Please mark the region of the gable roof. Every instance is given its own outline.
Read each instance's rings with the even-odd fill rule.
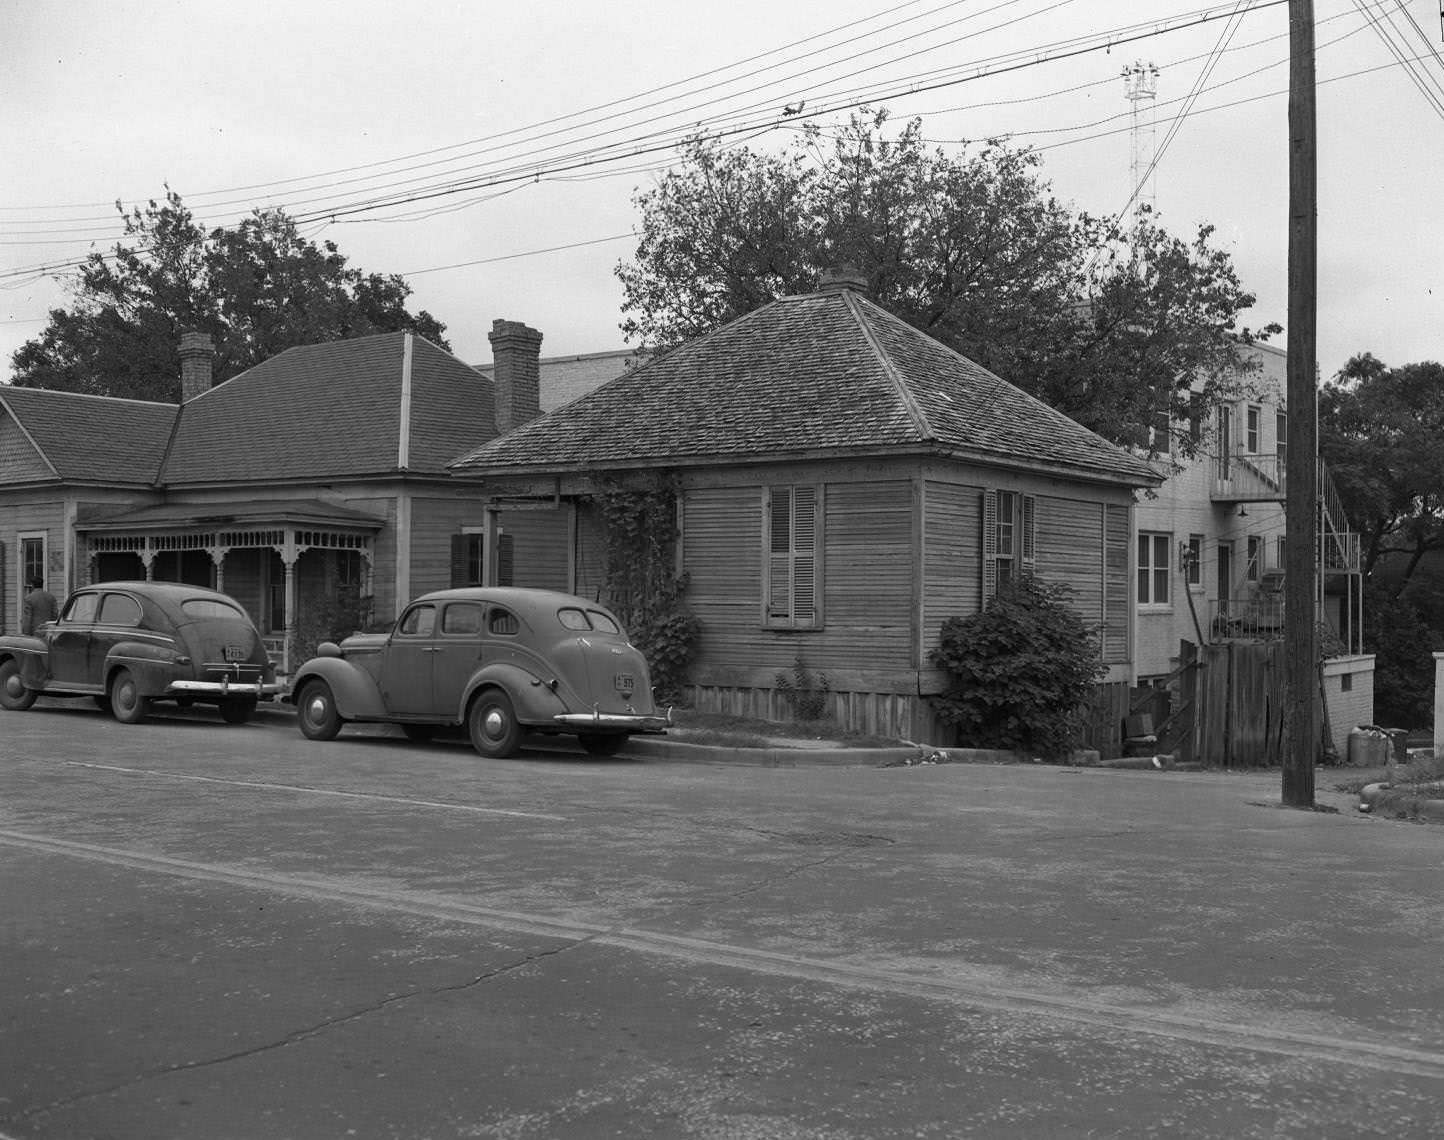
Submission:
[[[390,333],[288,349],[182,405],[175,435],[159,477],[170,486],[333,479],[408,471],[444,475],[447,462],[460,451],[495,434],[492,388],[473,369],[423,338],[409,333]]]
[[[1142,487],[1162,481],[1153,468],[854,292],[841,290],[785,298],[767,305],[457,459],[451,468],[460,474],[515,474],[648,466],[925,450],[996,465],[1026,465]]]
[[[0,405],[32,446],[47,475],[58,481],[151,486],[157,477],[178,409],[172,404],[0,385]]]

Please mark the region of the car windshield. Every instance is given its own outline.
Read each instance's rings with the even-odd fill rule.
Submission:
[[[182,601],[181,608],[188,618],[192,620],[219,619],[245,619],[246,615],[235,606],[221,600],[208,598],[195,598]]]

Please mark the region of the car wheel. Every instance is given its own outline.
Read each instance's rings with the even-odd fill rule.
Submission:
[[[516,718],[511,702],[501,690],[489,689],[476,696],[471,705],[468,718],[469,735],[474,748],[481,755],[493,758],[504,758],[514,755],[520,747],[522,729]]]
[[[219,708],[220,714],[225,723],[235,725],[245,724],[252,716],[256,708],[257,702],[252,698],[233,698],[220,701]]]
[[[435,732],[434,726],[419,724],[405,724],[401,726],[403,733],[408,740],[418,743],[425,743],[432,740]]]
[[[149,712],[150,699],[141,694],[132,673],[126,669],[119,669],[110,683],[109,698],[113,714],[116,720],[126,724],[134,724],[144,719]]]
[[[618,754],[627,742],[628,734],[624,733],[607,733],[605,734],[580,734],[578,738],[580,744],[586,752],[593,755],[612,756]]]
[[[299,727],[303,735],[309,739],[322,741],[334,739],[342,727],[342,720],[337,709],[332,691],[324,681],[316,680],[305,684],[296,703]]]
[[[0,707],[14,711],[22,711],[30,708],[38,697],[38,693],[26,687],[21,678],[18,663],[12,658],[8,658],[0,663]]]

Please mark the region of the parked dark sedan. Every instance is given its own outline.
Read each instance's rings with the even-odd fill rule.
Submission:
[[[249,719],[259,701],[284,691],[253,622],[236,600],[216,591],[180,584],[156,582],[110,582],[83,588],[71,594],[57,620],[44,625],[34,636],[0,636],[0,707],[11,710],[29,709],[40,695],[91,697],[124,724],[142,720],[154,700],[215,704],[226,723],[239,724]]]
[[[411,739],[424,740],[440,729],[465,727],[477,752],[492,758],[515,754],[526,730],[575,734],[587,752],[614,754],[632,733],[661,733],[670,720],[654,706],[647,664],[612,614],[598,604],[566,593],[501,587],[444,590],[413,600],[389,633],[352,635],[339,644],[327,643],[296,672],[290,699],[297,705],[300,731],[313,740],[334,738],[345,721],[398,723]]]

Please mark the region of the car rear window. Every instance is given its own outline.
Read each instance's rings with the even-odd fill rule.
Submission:
[[[216,599],[202,598],[182,600],[181,609],[190,620],[218,619],[242,619],[249,620],[238,607],[227,602]]]
[[[98,617],[99,623],[119,625],[140,625],[142,611],[139,603],[127,595],[115,594],[106,594],[102,602]]]
[[[514,635],[520,632],[520,622],[514,614],[498,607],[493,607],[490,611],[488,617],[488,629],[491,634],[498,635]]]
[[[566,607],[558,611],[558,620],[564,628],[577,631],[590,630],[612,634],[620,633],[619,626],[606,614],[597,610],[584,610],[574,607]]]

